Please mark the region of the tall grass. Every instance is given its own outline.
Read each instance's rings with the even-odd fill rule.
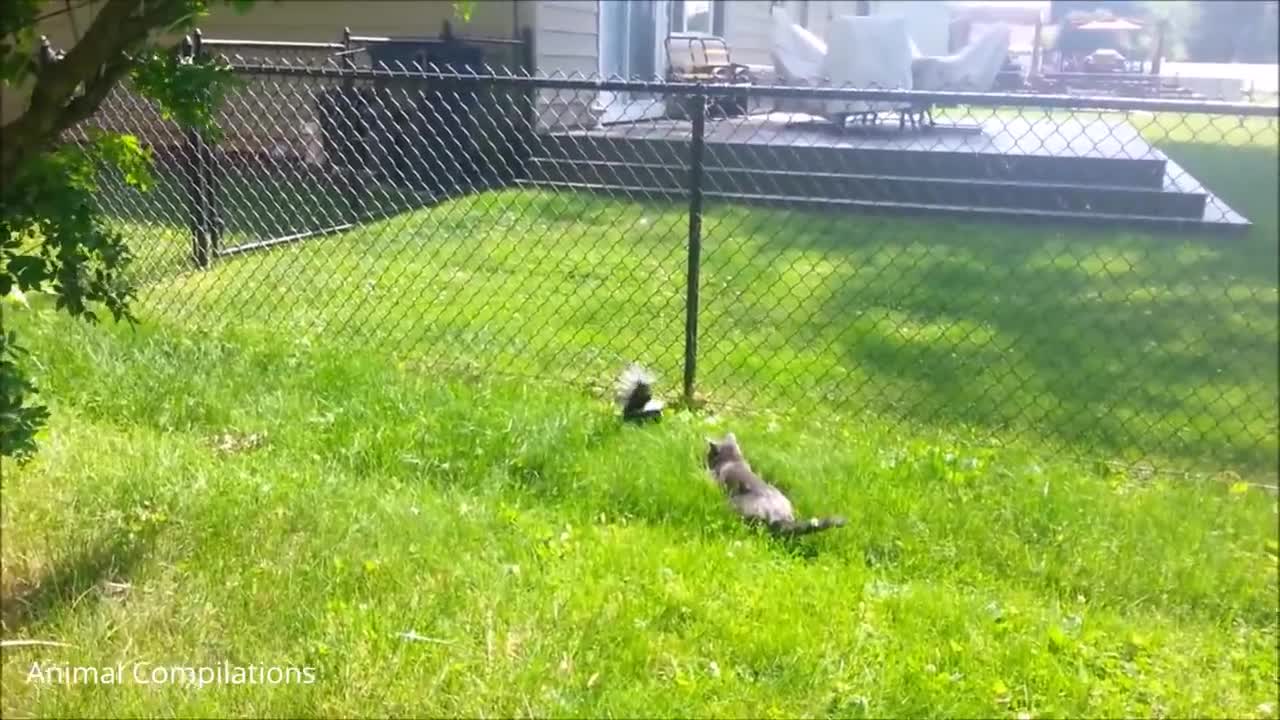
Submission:
[[[519,191],[492,193],[398,216],[346,233],[177,273],[184,235],[146,220],[134,243],[143,257],[170,258],[139,300],[140,326],[80,326],[43,308],[5,312],[33,350],[32,369],[54,414],[36,461],[3,467],[0,563],[3,640],[51,640],[68,646],[6,646],[0,656],[0,713],[6,717],[304,715],[1019,717],[1142,716],[1276,717],[1278,559],[1275,472],[1276,378],[1275,149],[1166,146],[1182,164],[1256,223],[1240,242],[1107,232],[710,208],[706,225],[698,411],[674,410],[657,426],[620,426],[601,385],[633,358],[656,366],[671,394],[683,346],[684,215],[681,207]],[[734,430],[755,466],[789,493],[803,514],[844,513],[850,526],[796,543],[780,543],[741,527],[700,468],[704,437]],[[223,665],[313,668],[314,684],[106,685],[40,683],[32,668]],[[1115,469],[1075,458],[1144,457],[1235,473],[1201,481]]]
[[[1276,596],[1275,496],[1246,486],[1103,473],[1015,449],[993,450],[953,435],[838,422],[818,415],[673,414],[656,427],[619,427],[606,400],[545,385],[432,372],[376,351],[351,352],[345,342],[242,330],[202,333],[158,319],[138,328],[83,329],[45,316],[21,321],[47,364],[39,378],[55,403],[54,424],[35,463],[8,471],[3,489],[5,637],[65,641],[75,647],[5,649],[2,708],[6,716],[395,714],[438,715],[869,715],[989,716],[1172,715],[1265,716],[1275,687]],[[757,466],[789,491],[803,513],[843,512],[851,526],[790,547],[741,528],[699,469],[703,436],[734,429]],[[33,663],[105,666],[139,661],[160,665],[271,665],[315,668],[317,683],[270,686],[51,686],[27,681]]]

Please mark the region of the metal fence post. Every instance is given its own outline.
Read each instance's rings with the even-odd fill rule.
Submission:
[[[41,70],[54,62],[58,59],[58,54],[53,48],[47,36],[42,35],[40,38],[40,45],[37,56],[38,64]]]
[[[689,226],[686,298],[686,320],[683,379],[683,398],[686,405],[692,405],[694,400],[694,386],[696,373],[700,275],[703,198],[702,185],[704,169],[704,148],[705,120],[707,97],[699,91],[691,97],[692,135],[690,149],[689,178]]]
[[[521,114],[526,127],[519,128],[520,142],[517,172],[521,178],[529,178],[529,168],[527,164],[537,141],[538,112],[537,108],[538,90],[531,82],[527,90],[523,93]],[[526,77],[532,78],[536,70],[536,61],[534,45],[534,34],[531,27],[525,26],[520,29],[521,69]],[[515,91],[520,94],[519,88]]]
[[[356,68],[353,52],[353,36],[349,27],[344,27],[342,39],[343,49],[342,68],[347,74],[342,83],[341,102],[336,104],[336,115],[348,121],[339,123],[343,143],[350,146],[349,160],[344,163],[348,172],[350,219],[351,224],[359,223],[366,214],[367,189],[366,184],[366,173],[371,172],[371,159],[369,149],[369,135],[374,127],[367,116],[368,110],[362,96],[356,89],[354,75]]]
[[[197,133],[198,147],[201,160],[200,165],[202,185],[202,197],[204,205],[203,214],[206,224],[206,253],[208,262],[216,257],[221,248],[222,236],[225,224],[221,211],[220,194],[220,179],[218,175],[214,146],[202,133]],[[204,58],[204,46],[202,30],[196,28],[193,33],[192,62],[201,62]]]
[[[196,268],[203,269],[208,267],[210,260],[210,228],[209,207],[207,196],[204,143],[199,131],[195,127],[186,129],[184,136],[184,154],[186,163],[188,194],[188,205],[192,238],[192,260]],[[183,38],[180,60],[184,62],[194,62],[195,54],[195,46],[192,37],[189,35]]]

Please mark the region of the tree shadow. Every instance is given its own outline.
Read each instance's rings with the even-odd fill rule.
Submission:
[[[11,635],[40,624],[62,610],[74,607],[82,598],[99,597],[95,590],[105,582],[120,581],[129,576],[145,556],[153,541],[151,535],[130,534],[126,536],[104,537],[90,543],[78,554],[30,581],[18,581],[0,597],[0,626],[6,635]]]
[[[779,328],[776,337],[752,338],[758,353],[820,351],[838,364],[815,383],[842,404],[869,404],[913,420],[952,423],[987,429],[1018,429],[1098,450],[1157,452],[1274,467],[1273,400],[1276,392],[1276,226],[1274,149],[1189,146],[1170,147],[1176,160],[1255,224],[1246,237],[1163,236],[1112,229],[844,216],[795,209],[772,219],[741,208],[715,209],[707,227],[705,333],[717,337],[756,328]]]
[[[834,289],[808,321],[835,338],[832,346],[848,365],[903,384],[901,410],[925,420],[943,420],[984,427],[1030,425],[1062,439],[1118,448],[1165,443],[1164,432],[1176,432],[1197,417],[1223,424],[1250,413],[1254,422],[1268,412],[1256,402],[1234,403],[1223,399],[1242,392],[1254,397],[1275,387],[1261,369],[1277,365],[1272,305],[1262,297],[1230,298],[1210,283],[1198,283],[1187,298],[1177,288],[1190,282],[1178,272],[1135,272],[1133,277],[1091,277],[1076,267],[1035,266],[1010,254],[1003,261],[1006,274],[993,273],[942,251],[928,261],[915,263],[894,283],[863,284],[854,279]],[[1253,445],[1263,438],[1236,438],[1227,449],[1213,433],[1198,432],[1173,443],[1197,454],[1250,456],[1252,461],[1265,463],[1269,449]],[[1138,264],[1164,264],[1150,256]],[[856,308],[860,319],[849,323]]]
[[[243,165],[222,171],[213,187],[212,210],[221,233],[221,250],[247,243],[339,228],[350,224],[365,225],[436,204],[438,200],[430,194],[387,184],[371,184],[357,187],[346,174],[299,169],[281,165]],[[145,192],[128,187],[118,178],[108,175],[101,179],[104,214],[113,220],[134,225],[130,232],[154,243],[155,229],[162,228],[177,238],[182,252],[190,244],[193,219],[190,180],[181,165],[158,164],[153,174],[154,184]],[[145,244],[134,251],[144,258],[159,251]]]

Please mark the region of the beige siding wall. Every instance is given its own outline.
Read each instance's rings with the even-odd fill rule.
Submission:
[[[447,19],[459,36],[516,37],[520,8],[510,0],[483,0],[476,2],[469,22],[456,16],[450,0],[362,0],[358,2],[327,2],[323,0],[258,1],[248,13],[238,14],[230,7],[220,7],[201,22],[201,28],[207,38],[309,42],[340,42],[344,27],[349,27],[354,35],[428,37],[438,37]],[[228,97],[221,113],[238,132],[223,139],[223,145],[253,152],[276,152],[313,157],[319,137],[318,97],[329,87],[338,86],[337,80],[281,81],[277,78],[254,78]],[[313,50],[267,50],[251,48],[237,51],[246,58],[279,61],[323,62],[329,52]]]
[[[535,60],[538,70],[548,74],[558,72],[564,75],[594,76],[599,70],[598,33],[598,0],[531,0],[527,3],[533,6]],[[545,90],[538,95],[539,127],[543,129],[594,125],[600,112],[594,93]]]
[[[842,16],[856,14],[856,3],[852,0],[810,0],[807,28],[826,42],[828,32],[833,20]]]
[[[536,60],[539,67],[547,72],[558,70],[566,74],[576,72],[590,74],[598,71],[598,4],[596,0],[541,0],[537,2],[535,36]]]
[[[766,0],[728,0],[724,4],[724,36],[730,47],[733,61],[751,64],[771,64],[771,22],[770,3]]]
[[[219,5],[200,24],[208,37],[259,40],[340,42],[343,28],[348,26],[356,35],[435,36],[441,31],[444,21],[448,18],[459,35],[512,37],[515,30],[515,6],[511,0],[483,0],[476,3],[469,23],[455,17],[452,3],[447,0],[361,0],[357,1],[291,0],[259,0],[248,13],[238,14],[230,7]]]
[[[205,37],[220,39],[339,42],[344,26],[357,35],[436,36],[448,18],[459,35],[515,37],[518,19],[532,22],[532,13],[511,0],[484,0],[477,2],[469,23],[455,17],[450,0],[362,0],[358,2],[328,2],[320,0],[261,0],[246,13],[237,13],[230,7],[219,3],[199,25]],[[223,113],[245,127],[245,134],[266,145],[293,144],[292,138],[313,134],[316,112],[312,97],[324,89],[318,82],[288,84],[265,80],[252,80],[229,97]],[[92,1],[83,6],[73,3],[74,13],[59,15],[41,24],[37,31],[48,36],[55,48],[68,49],[91,22],[102,1]],[[327,56],[325,51],[244,49],[237,52],[247,58],[281,61],[286,60],[321,61]],[[7,122],[24,112],[30,88],[3,88],[3,122]],[[145,129],[125,125],[157,125],[155,117],[147,117],[145,123],[132,123],[123,115],[125,107],[115,100],[107,105],[106,119],[114,129],[136,131]],[[130,103],[130,114],[141,111],[139,103]],[[61,9],[63,3],[50,1],[50,9]],[[264,102],[274,95],[282,102]]]

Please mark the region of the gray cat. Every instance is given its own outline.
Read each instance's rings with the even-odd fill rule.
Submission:
[[[760,477],[753,471],[743,455],[734,434],[729,433],[720,441],[709,440],[707,463],[711,475],[726,493],[730,504],[748,523],[765,525],[776,536],[797,536],[843,526],[846,522],[843,517],[813,518],[805,522],[796,522],[793,506],[783,493]]]

